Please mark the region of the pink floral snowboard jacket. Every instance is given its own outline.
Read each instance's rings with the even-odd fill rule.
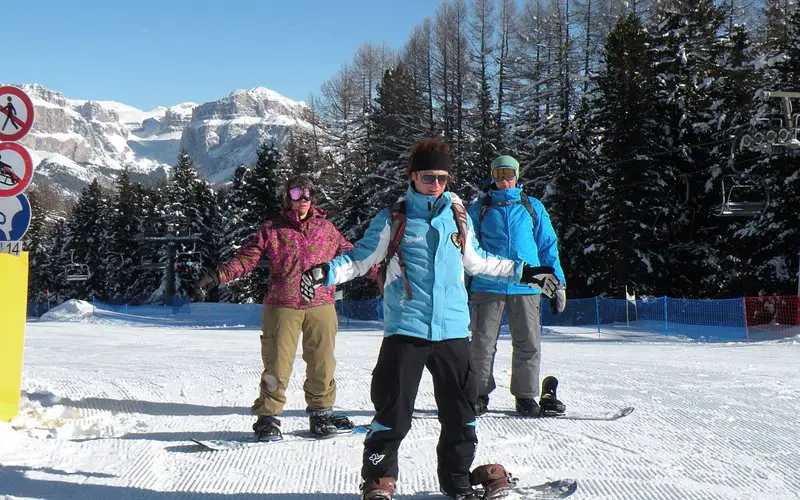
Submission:
[[[263,255],[268,258],[270,271],[264,300],[265,304],[296,309],[302,309],[335,303],[335,287],[321,287],[317,289],[315,298],[310,302],[303,301],[300,294],[300,282],[302,273],[314,265],[327,262],[337,255],[353,247],[327,218],[325,211],[313,205],[306,220],[300,221],[296,212],[288,210],[280,217],[273,221],[266,222],[250,240],[227,262],[216,270],[220,283],[242,277],[254,269]]]

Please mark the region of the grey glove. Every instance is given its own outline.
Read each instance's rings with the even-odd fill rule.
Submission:
[[[326,278],[329,266],[326,262],[325,264],[316,265],[310,268],[301,275],[301,295],[304,301],[310,302],[314,299],[316,289],[323,284]]]
[[[541,293],[549,298],[552,298],[559,283],[558,278],[553,274],[555,270],[550,266],[540,266],[532,267],[527,264],[523,263],[523,268],[521,282],[541,291]]]
[[[555,293],[551,299],[551,310],[554,315],[561,314],[565,310],[567,302],[566,295],[566,291],[564,286],[558,285],[556,288]]]

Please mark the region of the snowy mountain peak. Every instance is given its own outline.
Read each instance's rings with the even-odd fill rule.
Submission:
[[[305,107],[305,102],[292,100],[268,88],[261,86],[248,89],[236,89],[229,94],[230,97],[240,94],[248,94],[259,100],[267,100],[276,101],[290,108],[298,108]]]
[[[111,184],[119,170],[126,167],[147,176],[164,176],[175,162],[181,148],[187,149],[199,171],[213,181],[224,182],[231,178],[236,167],[254,163],[258,147],[266,140],[280,146],[294,126],[309,126],[301,118],[306,104],[291,100],[268,88],[260,87],[233,91],[229,95],[207,103],[184,102],[167,107],[162,105],[146,111],[117,101],[71,99],[42,85],[33,83],[20,85],[31,97],[37,112],[36,125],[22,141],[31,151],[37,162],[37,176],[34,183],[53,183],[74,196],[95,176],[104,184]]]

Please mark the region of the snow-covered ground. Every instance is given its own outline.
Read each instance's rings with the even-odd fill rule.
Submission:
[[[248,437],[253,418],[248,413],[261,371],[259,332],[250,326],[195,328],[121,314],[95,316],[87,307],[76,306],[47,320],[27,323],[22,412],[11,424],[0,423],[0,494],[1,498],[205,500],[279,499],[357,499],[362,438],[351,436],[323,441],[305,440],[298,434],[308,427],[302,390],[304,363],[298,355],[283,420],[284,441],[230,452],[208,452],[191,443],[190,438]],[[800,338],[758,343],[705,344],[682,341],[627,341],[560,336],[557,329],[543,341],[543,372],[560,378],[559,397],[574,411],[609,410],[628,405],[637,407],[631,415],[613,422],[513,418],[496,412],[478,420],[479,447],[475,463],[501,462],[526,485],[559,478],[577,478],[581,487],[572,498],[641,499],[800,498]],[[342,326],[337,342],[338,407],[360,424],[370,421],[369,379],[381,340],[381,331],[353,324]],[[402,447],[398,498],[425,498],[437,491],[434,454],[439,425],[435,419],[418,419]],[[510,409],[514,406],[508,388],[510,341],[504,336],[495,366],[500,388],[492,395],[491,408]],[[435,408],[431,382],[426,374],[417,399],[418,410]],[[252,308],[246,308],[241,324],[248,324]]]

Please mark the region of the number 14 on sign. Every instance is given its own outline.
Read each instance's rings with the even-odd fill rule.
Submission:
[[[11,241],[9,242],[0,242],[0,253],[7,253],[15,256],[19,256],[21,249],[21,243],[18,241]]]

